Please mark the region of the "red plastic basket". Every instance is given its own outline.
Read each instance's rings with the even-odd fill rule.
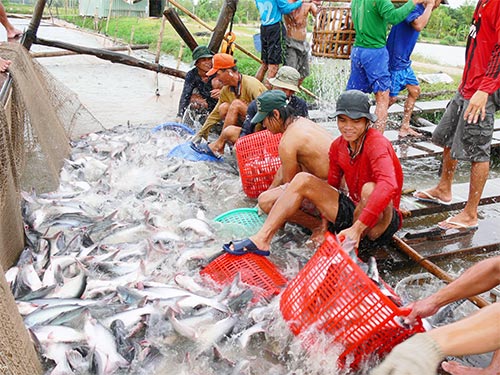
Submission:
[[[267,298],[273,295],[279,294],[287,281],[272,262],[265,257],[251,253],[238,256],[225,253],[208,264],[200,273],[203,276],[208,276],[216,282],[223,285],[228,284],[232,282],[238,272],[241,276],[241,280],[245,283],[255,287],[255,291],[258,296]]]
[[[283,316],[294,334],[304,334],[307,343],[314,339],[314,329],[329,333],[333,341],[341,344],[345,348],[338,361],[339,366],[357,369],[362,362],[373,359],[380,359],[396,345],[415,333],[425,331],[420,323],[409,329],[402,327],[397,321],[397,317],[408,314],[394,304],[360,268],[339,245],[334,234],[327,233],[325,241],[306,265],[290,283],[284,291],[280,303],[280,308]]]
[[[253,198],[257,198],[259,194],[268,189],[272,182],[275,175],[281,164],[278,152],[279,143],[282,137],[282,133],[273,134],[267,130],[264,130],[239,138],[235,145],[237,160],[241,178],[243,190],[248,197]]]

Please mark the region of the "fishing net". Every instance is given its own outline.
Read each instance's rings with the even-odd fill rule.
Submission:
[[[35,189],[37,193],[55,190],[59,184],[59,173],[64,160],[70,153],[69,138],[73,130],[81,123],[97,122],[80,103],[77,96],[57,81],[40,65],[31,59],[27,50],[17,43],[2,43],[0,47],[0,57],[13,61],[7,74],[2,74],[4,83],[1,90],[0,123],[0,272],[0,297],[2,301],[0,305],[0,374],[31,374],[40,373],[40,365],[21,318],[2,271],[15,263],[24,246],[24,233],[19,194],[21,190]]]
[[[23,245],[23,226],[20,212],[19,191],[35,189],[38,193],[55,190],[59,184],[59,172],[64,160],[70,153],[69,139],[74,129],[83,124],[98,122],[82,105],[75,94],[50,75],[40,64],[32,60],[28,52],[18,43],[2,43],[0,47],[0,57],[13,61],[9,69],[12,90],[5,89],[8,85],[4,83],[3,100],[0,112],[1,129],[0,134],[0,160],[1,164],[0,175],[0,263],[5,268],[11,265],[16,260]]]

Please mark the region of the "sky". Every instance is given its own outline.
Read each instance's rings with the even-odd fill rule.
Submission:
[[[465,3],[468,0],[448,0],[449,2],[449,6],[453,8],[457,8]],[[469,0],[469,2],[476,3],[476,1],[471,1]]]

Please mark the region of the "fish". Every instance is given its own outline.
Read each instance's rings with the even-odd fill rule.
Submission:
[[[91,316],[90,312],[87,311],[85,315],[85,320],[83,332],[89,346],[94,353],[95,361],[97,365],[98,374],[104,374],[102,375],[112,374],[120,368],[124,368],[129,366],[129,362],[118,353],[116,343],[112,332]]]
[[[86,337],[82,331],[69,327],[58,325],[41,325],[29,328],[30,333],[35,337],[37,342],[45,344],[58,343],[73,343],[84,342],[86,339]]]
[[[28,328],[32,327],[36,325],[40,325],[53,319],[60,314],[66,312],[82,308],[78,305],[58,305],[54,306],[44,305],[37,309],[26,316],[25,315],[24,322],[25,326]]]
[[[267,323],[265,322],[258,322],[260,323],[255,323],[254,325],[238,334],[237,338],[239,345],[240,343],[241,348],[245,349],[247,346],[250,339],[252,335],[259,333],[267,331],[265,330]]]

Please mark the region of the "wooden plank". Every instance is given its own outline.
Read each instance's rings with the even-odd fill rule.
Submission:
[[[479,220],[479,229],[458,235],[454,234],[452,237],[442,239],[438,236],[432,236],[428,239],[422,238],[422,241],[414,240],[415,241],[404,239],[409,230],[402,230],[398,233],[398,237],[403,241],[408,244],[423,257],[427,259],[437,259],[445,257],[449,257],[460,254],[462,255],[490,251],[495,251],[500,250],[500,231],[498,231],[498,219],[494,217],[490,217]]]
[[[414,112],[415,113],[422,112],[426,112],[443,111],[447,108],[446,107],[449,102],[449,100],[438,100],[434,101],[417,101],[415,105]]]
[[[411,217],[427,215],[442,212],[462,209],[466,204],[468,197],[469,183],[462,183],[460,184],[454,184],[452,188],[453,197],[451,205],[443,205],[419,201],[411,195],[403,195],[401,201],[401,208],[409,212]],[[481,205],[496,203],[500,203],[500,178],[487,180],[480,202]]]

